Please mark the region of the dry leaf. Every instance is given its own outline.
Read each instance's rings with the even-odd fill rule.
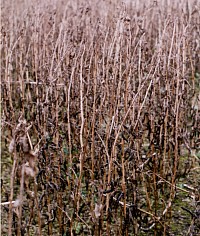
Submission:
[[[14,208],[15,206],[15,208],[20,206],[22,204],[22,200],[21,202],[20,198],[18,198],[14,201],[13,206]]]
[[[98,218],[100,217],[101,213],[101,212],[103,205],[101,204],[97,205],[99,204],[95,204],[95,210],[94,208],[95,217]]]
[[[24,136],[20,137],[20,140],[19,141],[22,147],[23,152],[27,153],[27,151],[28,153],[30,149],[27,137],[25,134]]]
[[[35,168],[35,164],[37,159],[37,157],[31,150],[28,154],[27,152],[25,156],[26,160],[27,161],[28,161],[30,167]]]
[[[20,213],[19,212],[19,208],[17,207],[12,210],[16,213],[16,214],[19,219]]]
[[[35,196],[35,193],[33,191],[27,190],[28,195],[32,198],[36,197]]]
[[[15,146],[15,139],[13,138],[10,143],[9,148],[9,152],[12,153],[14,152]]]
[[[35,177],[35,171],[30,167],[28,162],[27,162],[24,167],[24,171],[25,175],[33,177]]]

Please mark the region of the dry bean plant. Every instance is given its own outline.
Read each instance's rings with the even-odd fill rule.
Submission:
[[[200,227],[200,72],[200,0],[137,0],[131,1],[87,0],[2,0],[1,11],[1,197],[1,235],[37,235],[42,236],[93,235],[97,236],[134,235],[199,235]]]

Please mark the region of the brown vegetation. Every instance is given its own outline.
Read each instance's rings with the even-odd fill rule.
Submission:
[[[200,118],[199,114],[200,96],[200,42],[200,2],[195,0],[125,1],[81,0],[55,1],[51,0],[33,1],[9,1],[3,1],[1,16],[1,93],[2,169],[1,191],[2,235],[164,235],[197,235],[200,229],[199,191],[200,187],[199,169],[200,147]]]

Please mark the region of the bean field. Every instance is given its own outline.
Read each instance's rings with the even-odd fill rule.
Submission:
[[[145,236],[174,236],[198,236],[200,232],[200,0],[128,0],[124,1],[94,0],[2,0],[1,9],[1,172],[1,236],[18,236],[69,236],[83,235],[90,236]]]

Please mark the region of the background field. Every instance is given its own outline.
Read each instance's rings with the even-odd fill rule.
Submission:
[[[1,235],[96,235],[142,235],[199,235],[200,226],[200,102],[200,0],[125,1],[93,0],[43,0],[39,1],[23,0],[3,0],[1,7],[1,127]]]

